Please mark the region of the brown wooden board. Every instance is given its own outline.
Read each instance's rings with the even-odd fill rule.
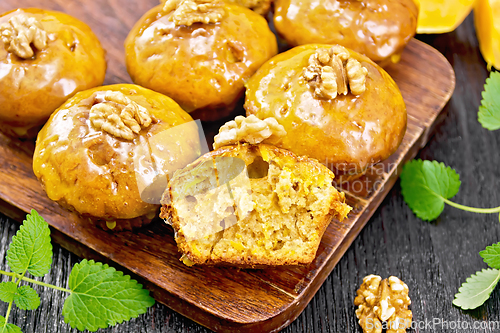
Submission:
[[[157,218],[149,227],[133,232],[111,233],[99,229],[76,215],[63,209],[47,198],[32,171],[33,142],[11,139],[0,133],[0,211],[21,222],[26,212],[36,209],[52,226],[52,238],[64,247],[80,256],[106,262],[133,275],[151,291],[156,300],[201,324],[216,331],[238,331],[242,332],[277,331],[291,323],[302,311],[380,204],[397,179],[404,162],[414,157],[419,149],[425,145],[444,107],[454,90],[455,78],[451,66],[442,55],[431,47],[413,39],[404,52],[400,63],[389,66],[387,70],[399,85],[407,106],[408,116],[408,128],[402,144],[396,153],[386,161],[370,169],[365,176],[341,187],[347,194],[348,203],[355,208],[348,219],[342,222],[333,221],[325,233],[313,263],[306,267],[248,270],[208,267],[187,267],[180,262],[172,230]],[[0,12],[16,8],[33,6],[64,11],[86,22],[95,31],[108,53],[108,69],[105,84],[131,82],[125,69],[123,42],[129,30],[145,11],[157,4],[156,0],[139,1],[125,0],[54,0],[1,0]],[[219,125],[212,125],[208,135]]]

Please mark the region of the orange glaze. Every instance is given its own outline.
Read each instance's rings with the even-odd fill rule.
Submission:
[[[99,87],[78,93],[59,108],[51,117],[39,133],[33,158],[33,171],[42,184],[49,198],[83,215],[109,220],[122,219],[130,219],[155,212],[158,206],[151,202],[146,202],[140,192],[159,175],[166,179],[165,174],[169,174],[195,160],[200,154],[200,144],[198,130],[191,117],[170,98],[145,88],[128,84],[121,84]],[[156,120],[147,128],[140,131],[131,142],[94,128],[89,122],[89,112],[97,95],[103,95],[107,90],[119,91],[132,100],[147,109]]]
[[[333,100],[316,98],[311,89],[302,77],[303,70],[308,64],[309,57],[320,47],[329,49],[330,45],[312,44],[297,47],[276,56],[262,66],[247,84],[245,107],[248,115],[253,114],[260,118],[275,117],[287,132],[280,146],[297,154],[312,157],[331,168],[352,174],[360,174],[370,165],[385,159],[395,151],[401,142],[406,129],[406,107],[397,85],[385,71],[366,57],[350,50],[351,57],[359,61],[368,71],[366,82],[366,91],[358,96],[351,94],[339,95]]]
[[[33,8],[20,9],[3,14],[0,18],[0,25],[8,22],[11,17],[20,13],[37,18],[41,23],[49,38],[48,45],[45,49],[35,51],[34,59],[23,59],[7,51],[4,44],[0,39],[0,106],[0,127],[12,135],[21,136],[36,136],[36,128],[43,124],[54,110],[77,92],[103,84],[106,69],[105,54],[97,38],[86,24],[64,13]]]
[[[290,45],[294,46],[312,43],[339,44],[365,55],[374,61],[382,65],[397,61],[404,48],[414,35],[417,27],[418,8],[413,0],[276,0],[274,22],[277,31]]]
[[[162,6],[155,7],[143,16],[131,31],[125,42],[127,69],[134,82],[169,96],[179,103],[183,109],[191,113],[193,117],[203,120],[215,120],[223,117],[229,113],[244,91],[244,84],[255,71],[267,60],[277,53],[277,43],[264,18],[248,9],[235,5],[225,4],[225,15],[220,22],[213,24],[195,23],[191,26],[177,26],[169,20],[171,13],[164,14],[161,10]]]

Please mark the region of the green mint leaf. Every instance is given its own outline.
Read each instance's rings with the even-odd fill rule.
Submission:
[[[149,296],[149,292],[128,276],[105,264],[85,260],[74,266],[69,276],[68,287],[73,293],[66,299],[62,311],[65,321],[78,330],[84,330],[95,331],[100,328],[105,328],[130,319],[146,312],[148,307],[154,305],[154,299]]]
[[[489,298],[491,293],[496,286],[500,278],[500,271],[496,269],[484,269],[472,275],[463,283],[455,297],[453,304],[465,310],[474,309],[480,306]]]
[[[40,298],[35,290],[27,285],[25,285],[18,288],[14,298],[15,305],[19,308],[23,310],[33,310],[39,307],[40,303]]]
[[[500,243],[499,243],[486,247],[486,249],[480,252],[479,253],[482,258],[483,258],[484,262],[488,264],[491,268],[500,269]]]
[[[0,284],[0,300],[4,302],[9,303],[14,300],[14,295],[16,294],[17,290],[17,284],[13,282],[3,282],[1,283]]]
[[[495,130],[500,129],[500,72],[491,72],[490,77],[486,81],[482,95],[482,99],[478,114],[478,120],[485,129],[491,130]]]
[[[24,274],[27,270],[34,276],[43,276],[48,272],[52,263],[52,248],[50,236],[50,230],[48,225],[40,215],[34,209],[27,216],[20,229],[13,238],[7,253],[7,257],[8,263],[12,271],[18,274]]]
[[[17,326],[13,324],[6,323],[6,319],[2,316],[0,316],[0,333],[22,333],[21,329]]]
[[[401,176],[401,186],[404,199],[416,216],[424,220],[430,221],[435,219],[440,215],[444,208],[444,199],[449,199],[456,195],[460,187],[461,182],[457,173],[453,169],[435,161],[431,161],[413,160],[406,164],[403,169]]]

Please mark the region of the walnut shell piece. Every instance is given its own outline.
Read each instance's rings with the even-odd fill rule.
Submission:
[[[386,322],[387,333],[403,333],[411,326],[412,318],[412,312],[407,308],[411,303],[408,293],[409,291],[408,286],[397,277],[392,276],[387,279],[382,280],[380,276],[374,275],[368,275],[363,280],[363,282],[358,291],[354,303],[358,308],[356,311],[356,315],[359,320],[359,323],[365,333],[381,333],[383,326],[382,322]]]
[[[36,49],[41,50],[47,47],[48,38],[47,33],[38,19],[34,17],[30,17],[22,13],[11,17],[8,22],[1,25],[0,28],[0,35],[2,40],[7,48],[8,51],[23,59],[28,59],[34,57],[34,51],[30,44],[32,44]]]
[[[219,132],[214,139],[214,149],[217,149],[221,147],[246,142],[252,144],[265,143],[275,145],[279,143],[286,134],[286,132],[283,126],[279,124],[275,118],[271,117],[261,120],[254,115],[247,116],[249,117],[237,116],[234,121],[229,121],[220,128]]]

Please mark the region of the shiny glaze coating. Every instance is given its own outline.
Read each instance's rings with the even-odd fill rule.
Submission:
[[[374,61],[382,65],[398,61],[401,53],[406,45],[415,34],[419,9],[413,0],[276,0],[274,21],[277,31],[292,46],[314,43],[339,44],[365,55]]]
[[[58,12],[33,8],[20,9],[3,14],[0,18],[0,25],[7,22],[12,16],[22,13],[28,16],[37,18],[47,32],[49,40],[47,48],[36,51],[33,59],[22,59],[6,50],[4,43],[0,39],[0,106],[0,127],[11,135],[20,136],[36,136],[36,131],[48,118],[52,112],[77,92],[103,84],[106,69],[105,54],[98,39],[86,24],[66,14]]]
[[[288,149],[299,155],[305,155],[315,158],[332,169],[351,174],[360,174],[370,165],[385,159],[395,151],[401,142],[406,129],[406,107],[397,85],[385,71],[366,57],[350,50],[351,57],[359,61],[368,71],[366,82],[366,91],[358,96],[350,94],[341,95],[332,100],[315,98],[313,92],[302,78],[303,67],[307,66],[309,57],[320,47],[329,48],[331,45],[311,44],[297,47],[276,56],[262,66],[247,84],[245,107],[248,115],[253,114],[260,118],[275,117],[288,133],[281,142],[281,147]]]
[[[94,88],[77,94],[54,112],[38,135],[33,161],[33,171],[42,184],[49,198],[83,215],[105,220],[130,219],[147,214],[152,218],[158,207],[156,204],[144,202],[141,198],[141,190],[163,171],[163,175],[185,166],[200,155],[200,146],[198,130],[191,117],[170,98],[145,88],[128,84],[122,84]],[[132,100],[147,109],[157,121],[142,131],[131,141],[117,138],[105,132],[97,130],[90,125],[89,112],[94,102],[95,96],[109,90],[119,91]],[[163,194],[164,186],[159,193]]]
[[[225,15],[220,22],[213,24],[195,23],[191,26],[177,26],[169,20],[171,13],[166,14],[161,11],[161,6],[153,8],[140,19],[130,33],[125,42],[127,69],[134,82],[169,96],[177,102],[196,119],[213,121],[229,114],[244,90],[244,84],[253,73],[267,60],[277,53],[277,43],[264,18],[248,9],[235,5],[225,4]]]

